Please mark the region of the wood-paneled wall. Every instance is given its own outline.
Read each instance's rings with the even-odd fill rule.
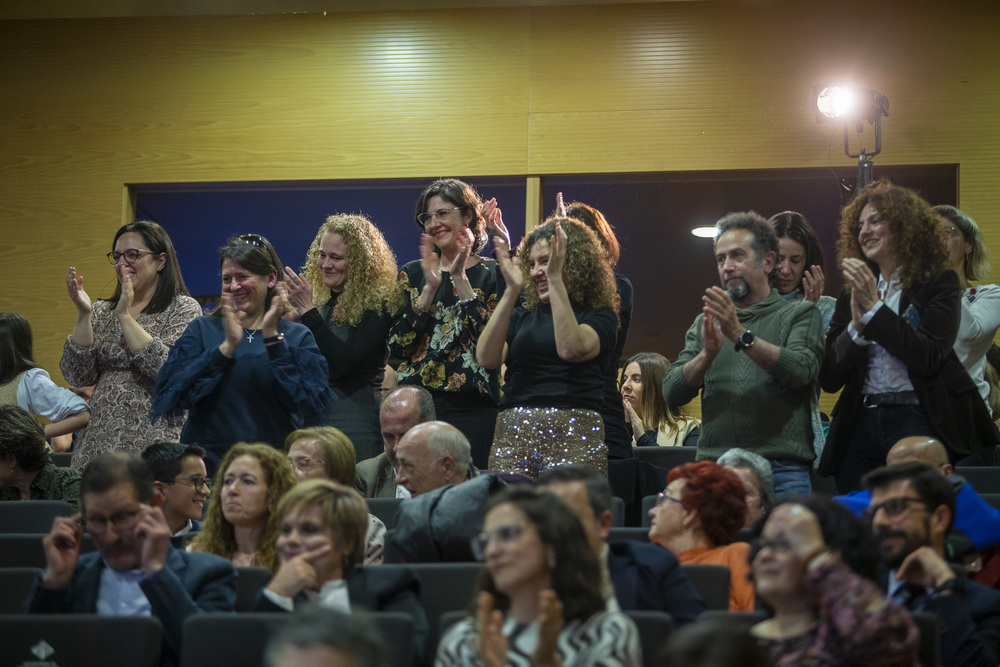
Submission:
[[[808,103],[813,84],[849,75],[889,96],[891,116],[884,122],[885,147],[875,164],[960,163],[961,206],[981,223],[994,254],[1000,257],[998,165],[1000,161],[1000,15],[994,2],[675,2],[656,4],[364,13],[15,21],[0,22],[0,215],[5,240],[0,247],[0,309],[23,312],[35,327],[37,360],[57,378],[62,341],[75,317],[64,290],[65,267],[76,265],[95,297],[110,294],[115,276],[103,257],[122,216],[128,183],[405,177],[734,169],[846,165],[838,126],[816,124]]]

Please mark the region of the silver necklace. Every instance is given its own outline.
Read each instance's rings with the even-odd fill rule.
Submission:
[[[255,331],[251,332],[251,331],[244,328],[244,331],[247,337],[248,343],[252,343],[255,336],[257,332]]]

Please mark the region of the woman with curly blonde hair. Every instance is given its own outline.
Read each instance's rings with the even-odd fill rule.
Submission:
[[[280,519],[276,511],[279,501],[299,480],[284,453],[264,443],[236,443],[225,455],[215,477],[209,509],[201,531],[189,545],[189,550],[215,554],[232,561],[236,567],[261,566],[276,571],[278,562],[275,544],[280,530]]]
[[[997,443],[1000,438],[977,389],[953,351],[961,317],[961,288],[958,276],[948,268],[948,257],[939,229],[939,220],[926,202],[910,190],[881,181],[866,186],[843,211],[838,252],[848,287],[839,297],[829,331],[820,380],[822,389],[832,393],[842,389],[820,465],[820,474],[835,474],[840,493],[859,489],[862,475],[884,464],[889,449],[897,440],[910,436],[934,436],[947,447],[952,462]]]
[[[298,275],[289,267],[284,267],[290,302],[298,314],[300,321],[310,329],[329,366],[329,382],[338,399],[331,413],[329,423],[344,432],[353,444],[359,460],[376,457],[382,448],[378,412],[381,385],[388,353],[386,341],[392,322],[402,306],[402,295],[396,281],[397,267],[395,257],[380,231],[365,216],[352,214],[330,215],[320,228],[308,252],[302,274]]]
[[[607,473],[607,450],[600,413],[605,370],[616,339],[620,301],[611,267],[594,232],[578,220],[554,217],[531,232],[522,242],[516,259],[509,258],[506,240],[496,236],[497,258],[507,286],[494,314],[483,331],[477,350],[478,362],[486,368],[497,368],[506,362],[505,393],[500,406],[489,470],[522,473],[534,478],[550,466],[576,462]],[[523,306],[515,307],[523,287]]]

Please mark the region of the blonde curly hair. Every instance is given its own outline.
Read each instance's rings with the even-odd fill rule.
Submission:
[[[403,300],[397,281],[398,269],[395,256],[382,234],[375,225],[364,216],[356,214],[335,214],[330,216],[320,228],[307,253],[305,263],[301,270],[312,288],[314,301],[319,307],[330,299],[330,290],[323,284],[322,271],[317,267],[322,239],[327,234],[335,233],[341,236],[347,249],[348,276],[332,316],[333,320],[341,321],[353,326],[358,324],[366,311],[396,313],[402,308]]]
[[[594,231],[576,219],[551,217],[545,221],[522,240],[517,252],[524,285],[524,308],[531,309],[537,307],[540,302],[537,288],[530,278],[529,253],[532,247],[539,242],[543,241],[551,245],[551,241],[556,232],[556,222],[562,227],[567,237],[566,256],[563,269],[563,278],[571,301],[588,309],[611,308],[618,314],[620,307],[620,298],[612,269],[604,249]]]
[[[276,543],[280,530],[280,516],[276,510],[280,500],[299,480],[284,453],[265,443],[250,443],[240,442],[232,446],[223,458],[215,477],[209,508],[202,529],[191,542],[192,550],[218,555],[231,560],[237,549],[234,526],[224,517],[222,505],[222,493],[226,472],[236,458],[247,454],[257,459],[264,475],[267,489],[268,512],[252,562],[253,566],[262,566],[276,572],[278,564]]]

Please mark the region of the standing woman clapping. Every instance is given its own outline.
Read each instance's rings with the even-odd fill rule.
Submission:
[[[164,411],[151,423],[148,415],[157,375],[173,345],[190,322],[201,314],[201,307],[188,294],[170,238],[161,226],[152,221],[137,221],[121,227],[116,233],[108,259],[114,265],[118,281],[112,298],[93,303],[75,267],[70,267],[66,280],[69,295],[77,311],[76,323],[64,346],[60,369],[68,382],[75,386],[96,385],[90,402],[91,416],[89,424],[79,434],[72,461],[72,466],[80,471],[95,456],[108,451],[124,451],[138,454],[150,444],[160,441],[176,441],[184,422],[184,412],[179,410]]]

